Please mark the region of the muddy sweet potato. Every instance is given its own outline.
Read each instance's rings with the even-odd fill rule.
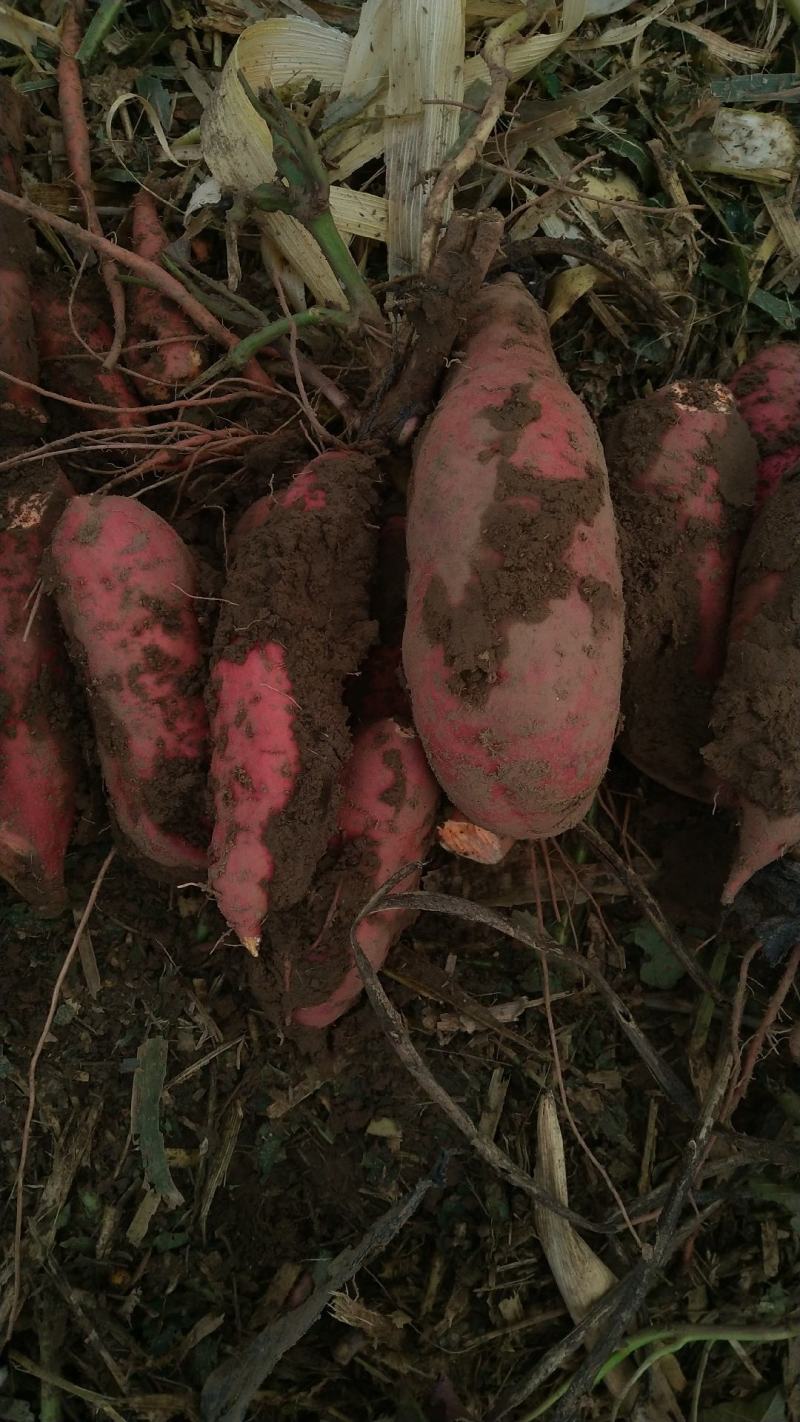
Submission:
[[[374,892],[397,870],[424,858],[432,838],[439,791],[414,730],[392,719],[382,719],[357,731],[343,778],[341,803],[337,820],[338,836],[327,867],[319,874],[305,903],[295,912],[277,914],[268,932],[275,949],[275,967],[286,1006],[284,1016],[297,1026],[319,1029],[328,1027],[355,1003],[361,993],[361,977],[351,955],[350,930],[355,917]],[[374,967],[381,968],[393,943],[413,916],[395,910],[370,916],[357,929],[358,944]],[[397,888],[398,892],[418,887],[420,871],[413,871]]]
[[[800,839],[800,648],[797,635],[797,609],[800,602],[800,478],[799,470],[784,476],[758,514],[739,562],[725,669],[714,696],[712,722],[713,739],[703,754],[721,785],[723,800],[736,806],[740,822],[737,856],[723,892],[723,903],[730,903],[743,885],[758,870],[781,856]]]
[[[755,485],[756,449],[729,391],[714,382],[696,381],[671,385],[625,408],[612,424],[606,442],[611,485],[619,525],[623,564],[628,652],[623,673],[621,750],[637,767],[671,790],[700,799],[713,799],[716,787],[700,752],[707,741],[712,693],[723,667],[735,571],[750,515]]]
[[[102,299],[78,292],[73,299],[71,311],[68,292],[51,280],[36,281],[32,294],[32,309],[42,371],[42,385],[57,394],[83,403],[80,409],[57,401],[53,402],[60,420],[73,428],[103,429],[108,428],[128,429],[143,425],[145,420],[139,401],[123,373],[116,369],[104,370],[101,363],[113,340],[113,334],[103,312]],[[111,407],[106,409],[92,409],[93,404]]]
[[[136,372],[135,383],[140,397],[148,403],[166,402],[174,398],[177,390],[197,377],[204,365],[204,354],[201,335],[179,307],[151,288],[144,286],[134,286],[129,301],[128,342],[125,363]],[[141,188],[134,199],[132,211],[132,247],[140,256],[158,263],[169,242],[160,221],[154,197],[146,188]]]
[[[205,870],[208,833],[204,818],[207,731],[200,636],[196,612],[197,575],[193,557],[171,527],[137,500],[118,496],[80,496],[70,500],[53,534],[50,556],[50,577],[78,673],[85,687],[95,731],[100,762],[114,818],[125,846],[156,876],[177,881]]]
[[[67,665],[63,639],[49,597],[42,596],[39,588],[43,555],[52,529],[71,491],[67,482],[50,460],[7,487],[0,499],[0,875],[43,913],[58,913],[66,906],[63,862],[75,819],[77,756],[68,727],[65,688]]]
[[[758,448],[758,463],[755,507],[760,507],[773,493],[786,473],[800,463],[800,343],[783,342],[765,348],[739,368],[730,383],[739,411],[749,428]]]
[[[341,773],[351,747],[343,698],[346,680],[356,673],[375,631],[368,612],[368,591],[375,550],[375,529],[371,526],[376,471],[370,459],[330,452],[315,458],[235,541],[235,555],[223,597],[212,662],[209,703],[212,732],[211,779],[214,813],[209,879],[222,914],[248,950],[256,955],[267,908],[294,905],[305,893],[335,825]]]
[[[467,345],[420,440],[415,455],[407,528],[409,587],[403,659],[415,720],[433,770],[454,805],[471,821],[504,837],[537,838],[562,832],[583,818],[606,767],[618,717],[622,658],[623,617],[616,533],[602,449],[591,419],[557,367],[543,314],[517,276],[505,276],[480,293],[470,313]]]

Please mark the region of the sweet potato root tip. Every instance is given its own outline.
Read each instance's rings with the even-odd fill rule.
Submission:
[[[750,429],[758,448],[758,471],[755,507],[761,507],[777,489],[784,476],[800,462],[800,343],[782,342],[764,349],[740,367],[730,383],[740,413]]]
[[[0,512],[0,875],[42,913],[55,914],[65,908],[64,861],[76,814],[77,754],[65,717],[67,668],[62,639],[49,598],[41,596],[32,616],[34,598],[48,537],[71,490],[60,472],[48,462],[28,481],[5,491]]]
[[[416,723],[433,770],[454,805],[472,822],[502,837],[540,838],[565,830],[583,818],[605,770],[618,718],[622,655],[623,615],[616,531],[602,449],[587,410],[570,389],[555,361],[544,316],[517,277],[508,275],[482,291],[472,311],[466,348],[416,449],[408,518],[409,588],[403,659]]]
[[[68,634],[77,671],[85,686],[96,734],[99,757],[115,821],[126,846],[156,876],[178,881],[205,870],[207,835],[202,813],[205,793],[207,722],[202,694],[203,664],[196,611],[197,574],[193,558],[172,528],[137,500],[116,496],[82,496],[71,499],[55,531],[51,545],[50,570],[61,617]]]
[[[755,481],[756,449],[729,391],[714,381],[676,382],[624,409],[611,424],[606,443],[612,488],[621,534],[628,649],[623,675],[621,751],[640,769],[671,790],[699,799],[713,800],[717,786],[700,753],[708,737],[712,695],[723,666],[736,565],[750,517]]]
[[[740,890],[757,872],[785,855],[790,848],[800,842],[800,811],[786,816],[773,816],[763,807],[748,801],[742,801],[739,812],[739,845],[736,858],[722,892],[721,903],[726,906],[732,904]]]

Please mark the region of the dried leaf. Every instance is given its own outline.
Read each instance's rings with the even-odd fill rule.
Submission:
[[[420,6],[417,0],[397,0],[392,10],[391,45],[385,124],[386,192],[389,205],[388,238],[388,268],[390,277],[408,274],[418,269],[425,203],[435,175],[458,136],[464,81],[464,0],[437,0],[436,5]],[[445,211],[445,221],[453,207],[451,201]]]
[[[717,59],[727,64],[739,64],[753,68],[759,68],[768,63],[771,57],[771,51],[766,49],[758,49],[733,42],[714,31],[688,21],[679,22],[664,20],[665,26],[689,35],[704,45]]]
[[[513,81],[528,74],[558,49],[581,24],[587,13],[587,0],[564,0],[561,27],[548,34],[539,34],[508,44],[505,56],[505,65]],[[483,58],[479,55],[467,60],[464,72],[464,89],[476,82],[489,84],[489,73]]]
[[[581,264],[574,267],[565,269],[558,273],[551,284],[546,308],[549,324],[553,326],[568,313],[580,298],[595,287],[601,278],[601,274],[593,265]]]

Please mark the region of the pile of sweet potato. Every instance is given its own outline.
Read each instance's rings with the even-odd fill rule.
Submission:
[[[795,626],[800,595],[800,355],[788,344],[762,353],[727,388],[710,381],[682,381],[644,397],[612,420],[604,442],[557,365],[542,311],[516,275],[485,284],[468,315],[466,339],[415,447],[406,517],[383,514],[381,459],[351,449],[321,454],[249,508],[231,533],[213,633],[197,561],[170,524],[135,497],[75,493],[51,461],[21,463],[4,488],[0,518],[0,874],[45,913],[65,906],[64,867],[85,773],[69,708],[85,705],[112,827],[122,849],[148,872],[171,883],[207,883],[233,936],[266,964],[277,1019],[303,1028],[327,1028],[358,998],[361,983],[350,948],[350,924],[373,891],[405,865],[412,887],[434,836],[442,791],[449,802],[444,842],[491,861],[515,840],[558,835],[584,818],[603,778],[614,741],[638,767],[674,790],[728,806],[741,820],[740,850],[725,896],[800,836],[800,778],[794,749],[800,717]],[[35,445],[42,407],[31,395],[39,349],[46,388],[68,389],[72,326],[98,352],[110,336],[80,303],[55,321],[53,298],[42,285],[15,321],[36,319],[19,373],[2,391],[20,451]],[[165,346],[131,356],[132,377],[96,369],[100,394],[123,428],[137,418],[138,399],[163,399],[196,373],[203,352],[181,322]],[[379,967],[407,920],[396,912],[373,915],[356,932],[371,963]],[[134,211],[134,235],[143,249],[157,252],[163,236],[146,195]],[[137,293],[132,324],[152,339],[161,319],[153,293]]]

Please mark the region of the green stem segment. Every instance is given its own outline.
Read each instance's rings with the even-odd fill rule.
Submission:
[[[648,1359],[651,1363],[668,1354],[674,1354],[687,1345],[700,1342],[749,1342],[759,1344],[792,1340],[800,1337],[800,1322],[774,1326],[744,1326],[735,1324],[706,1327],[682,1327],[644,1330],[630,1338],[605,1361],[595,1376],[595,1386],[637,1350],[649,1344],[664,1344]],[[545,1415],[569,1389],[568,1379],[556,1389],[538,1406],[524,1415],[520,1422],[534,1422]]]
[[[342,285],[353,313],[366,323],[381,326],[382,318],[375,299],[360,273],[347,245],[336,228],[331,212],[327,210],[320,215],[309,220],[307,225]]]
[[[273,140],[273,153],[276,169],[284,183],[265,183],[256,188],[251,195],[257,206],[266,211],[282,211],[296,218],[314,237],[342,285],[354,314],[361,320],[380,329],[384,323],[379,307],[333,220],[329,204],[329,183],[327,173],[314,140],[308,129],[298,122],[272,90],[265,89],[257,96],[240,69],[238,77],[246,95],[258,114],[269,127]]]
[[[202,385],[206,385],[228,372],[241,370],[252,357],[272,342],[289,334],[293,329],[317,325],[332,324],[350,328],[353,319],[349,312],[319,307],[312,307],[291,317],[279,318],[242,339],[224,355],[181,391],[181,395],[187,395]]]

